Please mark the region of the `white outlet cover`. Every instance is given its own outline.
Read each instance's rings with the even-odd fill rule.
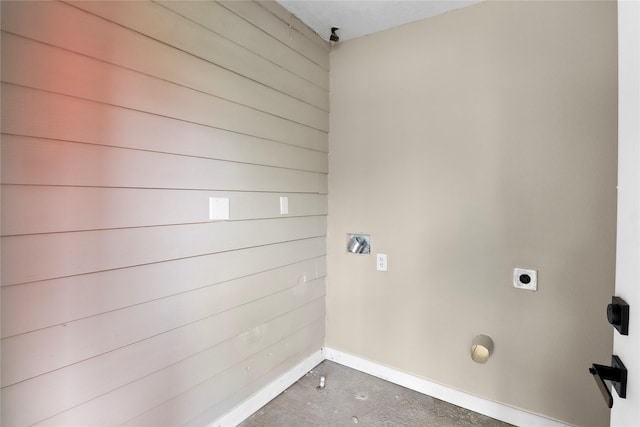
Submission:
[[[387,256],[387,254],[378,253],[377,255],[376,253],[376,267],[378,271],[388,271]]]
[[[288,197],[284,196],[285,197],[280,197],[280,214],[282,215],[286,215],[290,212],[289,211]]]
[[[209,197],[209,220],[229,220],[229,199],[227,198]]]
[[[537,270],[528,269],[520,268],[514,268],[513,275],[513,286],[518,289],[522,289],[526,290],[537,291]]]

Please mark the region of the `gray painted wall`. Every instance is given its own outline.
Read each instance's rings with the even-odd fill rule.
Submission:
[[[332,347],[466,392],[575,425],[600,426],[609,424],[609,413],[587,368],[594,362],[605,363],[610,360],[613,332],[603,313],[614,285],[616,206],[617,53],[616,2],[485,2],[440,16],[334,46],[331,55],[331,110],[329,200],[329,279],[327,293],[327,346]],[[495,342],[495,352],[486,365],[475,364],[469,356],[469,345],[476,334],[489,334]],[[513,267],[539,269],[539,289],[536,293],[512,288]],[[347,232],[371,233],[372,256],[346,254]],[[376,272],[374,256],[378,252],[388,254],[388,273]]]

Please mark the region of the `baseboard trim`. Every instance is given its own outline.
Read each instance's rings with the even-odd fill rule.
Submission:
[[[517,426],[540,427],[566,427],[567,425],[556,420],[488,400],[433,382],[406,373],[341,351],[328,347],[324,347],[313,354],[286,373],[266,386],[248,399],[214,422],[208,427],[221,427],[236,426],[253,414],[289,387],[324,360],[329,360],[402,386],[464,408]]]
[[[283,375],[269,384],[245,401],[220,418],[209,425],[209,427],[221,427],[236,426],[253,414],[297,381],[325,359],[321,349],[310,356]]]
[[[414,376],[392,368],[354,356],[325,346],[322,351],[324,359],[332,361],[410,389],[499,420],[519,426],[562,427],[566,427],[566,424],[546,417],[494,402],[433,382]]]

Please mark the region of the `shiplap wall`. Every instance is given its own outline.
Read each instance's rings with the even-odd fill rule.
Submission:
[[[2,1],[2,425],[203,425],[218,417],[323,346],[325,308],[329,55],[327,44],[273,2],[24,2]],[[230,198],[230,221],[208,221],[208,203],[211,196]],[[279,215],[279,196],[289,196],[289,215]]]

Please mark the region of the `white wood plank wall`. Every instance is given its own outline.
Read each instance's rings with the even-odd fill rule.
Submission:
[[[2,1],[2,11],[2,249],[2,426],[50,425],[203,425],[217,418],[323,346],[325,306],[329,63],[329,46],[274,2],[233,1],[43,2]],[[208,221],[209,197],[227,197],[230,202],[230,221]],[[289,215],[279,214],[280,196],[289,197]]]

